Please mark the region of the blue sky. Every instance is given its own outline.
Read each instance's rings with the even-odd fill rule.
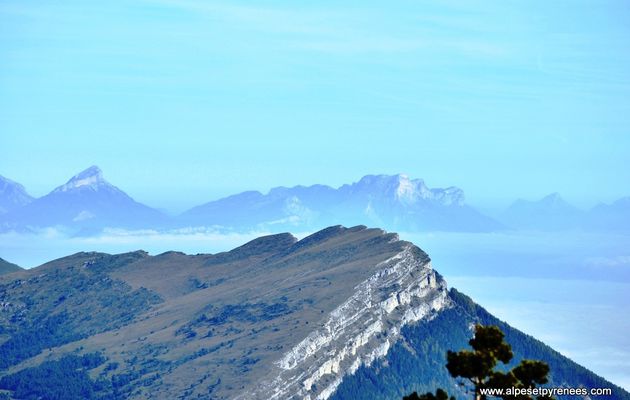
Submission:
[[[100,165],[108,180],[147,204],[177,211],[233,192],[284,185],[323,183],[335,186],[356,180],[368,173],[404,173],[425,179],[430,186],[461,186],[471,203],[490,208],[519,197],[536,198],[557,190],[575,204],[585,206],[630,194],[630,22],[630,3],[623,1],[485,1],[319,2],[312,4],[278,1],[220,2],[187,0],[82,2],[8,1],[0,2],[0,174],[23,183],[33,195],[42,195],[89,165]]]

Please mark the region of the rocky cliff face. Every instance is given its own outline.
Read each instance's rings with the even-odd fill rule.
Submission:
[[[431,267],[428,257],[409,243],[399,253],[376,265],[373,274],[354,288],[347,299],[332,311],[324,323],[287,352],[277,361],[268,376],[257,387],[247,390],[240,398],[293,399],[310,399],[325,400],[333,394],[345,375],[354,373],[361,365],[370,366],[375,359],[386,355],[391,345],[397,341],[403,325],[423,319],[429,319],[449,304],[445,282]]]

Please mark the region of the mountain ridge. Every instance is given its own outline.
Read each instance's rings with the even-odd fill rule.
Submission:
[[[559,193],[553,193],[535,201],[530,201],[522,199],[518,199],[507,208],[499,217],[502,222],[508,226],[520,229],[557,229],[578,228],[585,212],[581,211],[564,200]]]
[[[353,378],[361,379],[374,368],[385,371],[383,363],[403,358],[411,363],[404,370],[428,374],[442,363],[441,358],[430,358],[431,368],[426,369],[424,360],[400,353],[400,345],[423,343],[428,332],[420,327],[446,318],[459,340],[468,336],[474,305],[465,306],[432,267],[430,257],[414,244],[399,239],[397,234],[361,226],[351,227],[333,226],[299,240],[287,233],[260,237],[230,251],[216,254],[187,255],[179,252],[168,252],[152,257],[142,250],[114,255],[94,252],[81,252],[52,261],[35,268],[0,277],[0,297],[6,306],[0,314],[0,389],[27,394],[46,383],[44,371],[54,366],[64,378],[70,388],[78,378],[95,399],[195,398],[199,396],[227,399],[250,398],[288,398],[351,399]],[[593,373],[571,376],[572,364],[551,383],[578,385],[580,380],[598,382]],[[449,310],[469,308],[469,316],[458,316]],[[391,388],[389,378],[383,378],[382,389]],[[552,354],[544,350],[542,359]]]
[[[109,228],[167,229],[203,226],[226,230],[246,231],[257,230],[277,231],[300,229],[314,231],[336,223],[349,225],[364,224],[378,224],[392,230],[409,230],[413,231],[440,230],[488,231],[503,228],[500,224],[465,204],[463,191],[457,187],[429,188],[422,179],[410,179],[406,174],[388,175],[366,175],[356,182],[335,188],[320,184],[308,186],[274,187],[264,194],[258,191],[246,191],[198,205],[174,217],[168,217],[159,211],[137,202],[124,192],[104,179],[102,170],[96,166],[90,166],[47,194],[0,216],[0,227],[4,230],[30,230],[51,227],[66,229],[75,234],[88,236]]]
[[[576,207],[564,200],[559,193],[553,193],[533,201],[519,199],[514,202],[496,218],[505,225],[514,229],[530,229],[548,231],[577,230],[575,229],[620,232],[627,232],[630,228],[630,197],[623,197],[609,204],[601,203],[587,210],[583,210]]]
[[[429,189],[422,179],[411,179],[405,174],[391,175],[366,175],[355,183],[341,185],[338,189],[325,185],[274,187],[265,194],[258,191],[247,191],[205,203],[187,210],[178,217],[184,225],[211,223],[237,228],[256,227],[262,229],[319,229],[338,222],[348,225],[361,224],[377,224],[391,230],[447,230],[482,231],[501,229],[501,225],[464,204],[464,194],[460,188]]]
[[[579,209],[565,201],[557,192],[534,201],[519,199],[514,202],[494,219],[483,214],[465,203],[465,193],[458,187],[429,188],[423,179],[412,179],[406,174],[386,175],[366,175],[354,183],[340,185],[337,189],[323,184],[272,187],[266,193],[251,190],[238,193],[195,206],[175,216],[169,216],[158,210],[137,202],[122,190],[105,180],[102,170],[97,166],[92,166],[73,176],[64,184],[58,186],[46,195],[36,199],[29,196],[21,185],[0,176],[0,231],[30,232],[52,227],[79,236],[97,235],[107,228],[165,230],[203,227],[220,231],[234,232],[302,230],[312,232],[337,223],[348,225],[377,225],[393,231],[420,232],[432,231],[485,232],[502,231],[511,229],[553,231],[581,229],[586,230],[625,232],[630,228],[630,197],[623,197],[610,204],[600,204],[586,211]]]

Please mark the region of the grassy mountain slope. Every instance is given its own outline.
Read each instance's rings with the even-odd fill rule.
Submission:
[[[0,279],[0,302],[9,303],[0,313],[0,389],[40,397],[41,393],[29,381],[41,385],[48,375],[89,389],[89,398],[192,398],[201,397],[233,398],[246,385],[256,385],[280,355],[294,346],[327,318],[328,314],[353,293],[353,288],[373,274],[379,263],[399,253],[406,244],[378,229],[332,227],[298,241],[288,233],[259,238],[231,251],[217,254],[189,255],[173,251],[152,257],[141,251],[123,254],[80,253]],[[91,354],[103,363],[87,362],[73,358]]]
[[[6,274],[19,271],[23,269],[22,268],[15,264],[9,262],[1,258],[0,259],[0,275]]]

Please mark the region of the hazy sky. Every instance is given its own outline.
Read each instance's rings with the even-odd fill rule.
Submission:
[[[318,2],[308,5],[282,1],[109,1],[105,2],[4,0],[0,4],[0,174],[23,183],[33,195],[42,195],[94,163],[103,168],[106,178],[139,200],[153,206],[178,210],[234,192],[284,185],[323,183],[337,186],[370,173],[404,173],[425,179],[431,187],[454,185],[462,187],[471,203],[481,205],[502,204],[515,197],[536,198],[555,191],[581,206],[630,194],[630,3],[626,1],[482,1]]]

